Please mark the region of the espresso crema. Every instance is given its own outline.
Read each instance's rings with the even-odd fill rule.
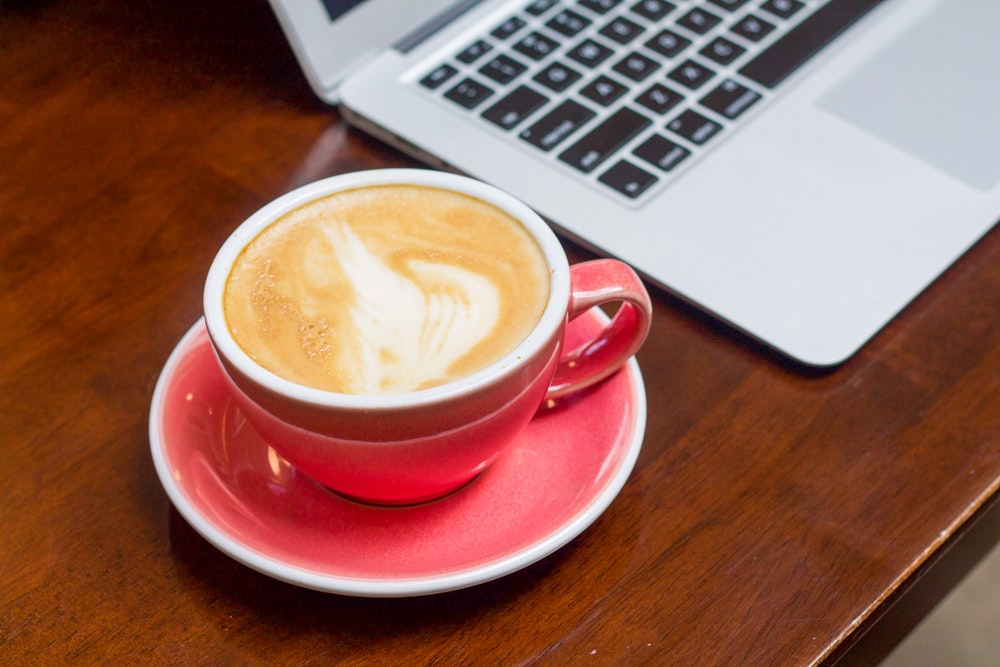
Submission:
[[[504,356],[525,339],[540,319],[549,295],[548,267],[539,245],[519,222],[503,211],[471,196],[431,187],[389,184],[344,191],[310,202],[273,222],[248,245],[234,263],[223,294],[227,327],[241,348],[259,364],[278,375],[302,385],[340,393],[377,394],[406,392],[443,384],[479,371]]]

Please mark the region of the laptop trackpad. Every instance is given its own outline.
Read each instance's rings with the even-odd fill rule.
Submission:
[[[820,106],[864,130],[925,161],[978,190],[990,190],[1000,182],[1000,129],[997,124],[1000,105],[1000,70],[996,47],[996,32],[1000,23],[1000,4],[995,0],[953,0],[942,3],[821,98]]]

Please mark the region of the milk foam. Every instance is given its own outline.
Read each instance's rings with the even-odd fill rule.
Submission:
[[[521,224],[497,208],[465,195],[419,186],[378,186],[340,193],[305,205],[272,223],[241,254],[230,273],[224,296],[227,325],[239,345],[256,361],[277,374],[301,384],[343,393],[370,394],[405,392],[445,383],[480,370],[509,352],[535,327],[548,299],[548,268],[540,249]]]
[[[413,259],[406,263],[410,276],[398,271],[371,253],[349,227],[332,221],[322,227],[333,253],[356,297],[348,310],[358,346],[356,353],[342,360],[345,374],[352,377],[350,393],[402,392],[419,388],[430,378],[444,378],[454,362],[471,351],[500,321],[500,291],[485,278],[463,268]]]

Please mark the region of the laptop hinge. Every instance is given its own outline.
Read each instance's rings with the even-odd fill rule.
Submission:
[[[394,44],[393,48],[405,54],[416,48],[426,40],[476,6],[481,4],[486,0],[461,0],[412,31]]]

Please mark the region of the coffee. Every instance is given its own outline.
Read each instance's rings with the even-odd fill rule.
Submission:
[[[271,223],[240,253],[225,284],[224,301],[225,320],[236,342],[256,362],[276,374],[297,383],[334,392],[354,394],[399,393],[436,386],[475,373],[503,357],[527,337],[541,317],[549,296],[549,268],[538,244],[517,220],[491,204],[460,193],[426,186],[384,185],[344,191],[307,203]]]

